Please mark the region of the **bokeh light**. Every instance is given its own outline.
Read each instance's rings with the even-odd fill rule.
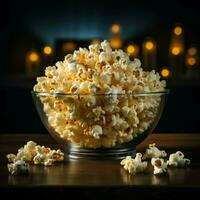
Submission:
[[[52,48],[49,46],[45,46],[43,49],[44,54],[49,55],[52,53]]]

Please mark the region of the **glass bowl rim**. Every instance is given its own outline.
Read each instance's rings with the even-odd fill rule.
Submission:
[[[94,94],[90,93],[61,93],[57,92],[59,93],[41,92],[31,91],[32,94],[35,94],[41,96],[109,96],[113,95],[122,96],[128,95],[126,96],[144,96],[161,95],[165,95],[170,93],[170,89],[165,89],[162,91],[149,92],[127,93],[92,93]]]

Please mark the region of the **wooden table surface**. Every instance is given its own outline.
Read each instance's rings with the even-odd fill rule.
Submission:
[[[142,154],[149,143],[156,143],[158,147],[165,150],[169,153],[176,152],[177,150],[181,150],[187,158],[191,159],[191,165],[186,168],[169,168],[168,173],[160,176],[153,175],[153,169],[149,162],[148,169],[146,173],[137,174],[133,176],[127,173],[120,165],[120,160],[68,160],[50,167],[38,166],[31,166],[31,174],[27,176],[14,176],[9,174],[7,170],[7,163],[6,154],[11,153],[16,153],[18,149],[28,141],[32,140],[41,145],[46,145],[55,148],[63,148],[48,135],[40,135],[42,134],[32,135],[29,134],[25,135],[0,134],[0,191],[8,193],[10,190],[12,195],[20,195],[21,193],[29,195],[30,192],[33,195],[39,194],[44,197],[62,195],[74,195],[74,197],[82,199],[88,199],[92,194],[95,195],[95,199],[101,199],[105,197],[125,198],[134,195],[140,197],[156,199],[176,199],[178,195],[191,195],[192,193],[200,191],[200,134],[170,134],[152,134],[137,147],[137,151],[142,152]]]

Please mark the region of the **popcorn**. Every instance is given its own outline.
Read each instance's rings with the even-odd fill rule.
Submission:
[[[132,156],[126,156],[126,158],[122,160],[120,164],[124,166],[124,169],[128,171],[130,173],[135,173],[136,169],[136,167],[134,165],[134,159],[130,157]]]
[[[16,155],[14,154],[9,154],[6,156],[8,160],[8,162],[14,162],[16,158]]]
[[[184,159],[184,154],[180,151],[175,152],[177,153],[170,154],[169,159],[167,162],[168,165],[175,167],[183,167],[190,164],[191,162],[189,159],[185,158]]]
[[[126,156],[126,158],[122,160],[120,164],[124,166],[124,169],[128,171],[131,174],[135,174],[140,172],[144,172],[145,171],[147,167],[147,163],[146,161],[142,162],[141,157],[142,159],[142,155],[141,153],[137,153],[135,159],[131,158],[131,156]]]
[[[167,172],[167,163],[163,160],[165,159],[159,158],[152,158],[151,160],[151,164],[152,164],[154,168],[154,172],[152,172],[156,175],[157,174],[161,174]]]
[[[157,147],[156,149],[155,144],[149,144],[149,148],[151,149],[146,149],[146,153],[145,151],[146,157],[144,154],[143,158],[144,160],[144,156],[147,158],[151,158],[151,163],[154,168],[153,174],[154,173],[155,175],[160,174],[162,174],[167,172],[167,166],[169,165],[175,167],[185,167],[183,166],[188,165],[192,162],[189,159],[185,158],[184,159],[184,154],[180,151],[175,152],[177,153],[171,154],[170,153],[169,159],[167,162],[162,158],[155,156],[161,156],[166,157],[167,155],[165,151],[160,151]],[[121,161],[120,164],[124,166],[124,169],[128,171],[129,173],[134,174],[138,172],[143,172],[147,167],[147,162],[142,162],[142,155],[141,153],[137,153],[134,159],[130,156],[126,156],[126,158]],[[153,148],[153,151],[149,151],[152,150]]]
[[[109,54],[105,52],[101,52],[99,56],[99,62],[103,62],[108,63],[111,58],[111,54],[110,56]]]
[[[9,172],[13,175],[25,175],[29,174],[30,170],[30,168],[29,164],[22,160],[17,160],[16,162],[10,163],[7,165],[8,169]]]
[[[155,145],[155,143],[151,144],[149,144],[149,149],[146,149],[146,151],[143,157],[143,159],[155,158],[159,158],[166,157],[167,155],[167,153],[163,150],[159,150]]]
[[[73,74],[76,74],[77,72],[77,67],[76,62],[71,62],[73,63],[68,63],[68,71]]]
[[[102,127],[98,125],[94,125],[92,128],[91,134],[95,137],[93,138],[99,139],[102,134],[103,134]]]
[[[130,141],[135,137],[148,129],[153,122],[159,110],[159,106],[161,99],[159,95],[137,96],[136,93],[165,91],[166,81],[160,81],[160,75],[154,71],[148,72],[144,71],[141,67],[141,63],[139,59],[130,60],[129,56],[121,50],[112,50],[108,41],[104,41],[100,44],[90,45],[88,49],[84,48],[80,48],[73,53],[66,55],[64,61],[57,62],[55,66],[50,66],[45,69],[45,76],[37,78],[37,83],[34,87],[34,91],[38,92],[53,93],[59,93],[68,94],[61,97],[53,96],[55,95],[44,96],[37,94],[42,102],[44,111],[51,127],[63,140],[72,142],[85,147],[99,148],[100,147],[111,147]]]
[[[35,154],[36,154],[35,148],[37,144],[35,142],[31,141],[30,141],[25,145],[23,146],[25,147],[21,147],[18,151],[17,155],[12,154],[8,154],[7,157],[10,163],[11,162],[16,162],[18,160],[22,160],[26,162],[30,162]]]
[[[97,106],[97,107],[92,109],[92,111],[94,114],[97,120],[99,119],[101,115],[105,114],[105,112],[101,107]]]
[[[34,164],[39,165],[37,164],[48,166],[52,165],[53,163],[57,161],[61,161],[64,160],[64,154],[59,150],[52,150],[49,148],[47,148],[43,146],[42,147],[40,146],[36,146],[36,150],[37,154],[36,155],[33,159]]]
[[[7,157],[8,161],[11,162],[8,166],[9,171],[13,172],[14,175],[15,171],[15,170],[19,170],[24,167],[28,167],[24,164],[30,163],[39,164],[47,166],[51,165],[55,162],[62,161],[64,160],[64,155],[61,151],[60,149],[56,150],[52,150],[48,147],[41,146],[32,141],[30,141],[23,147],[21,147],[18,151],[17,155],[13,154],[8,154]],[[22,168],[21,166],[22,164]]]
[[[102,49],[106,52],[108,53],[112,53],[112,50],[108,41],[107,42],[106,40],[102,42],[101,45]]]

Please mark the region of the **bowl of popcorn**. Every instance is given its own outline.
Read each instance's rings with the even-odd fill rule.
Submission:
[[[110,46],[109,42],[104,41],[100,44],[90,45],[88,49],[84,48],[80,48],[72,54],[68,54],[63,61],[57,62],[54,66],[50,66],[45,69],[45,76],[37,77],[37,83],[34,87],[32,94],[37,110],[42,121],[50,134],[58,141],[65,145],[67,154],[72,158],[113,158],[120,159],[126,156],[135,154],[136,145],[143,141],[155,128],[162,114],[169,91],[166,87],[166,82],[160,79],[159,74],[154,71],[144,71],[141,66],[141,63],[139,59],[130,60],[129,55],[121,50],[113,50]]]

